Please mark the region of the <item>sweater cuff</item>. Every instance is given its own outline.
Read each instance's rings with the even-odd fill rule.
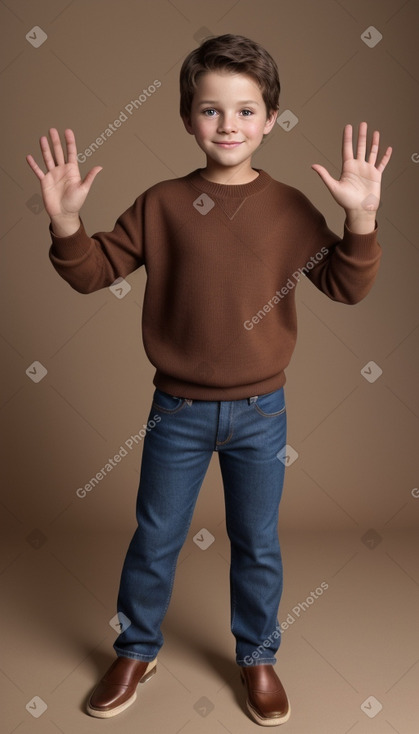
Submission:
[[[80,260],[84,258],[91,246],[91,240],[85,230],[82,220],[80,220],[80,227],[73,235],[60,237],[53,232],[51,224],[50,223],[49,228],[51,239],[50,256],[52,260],[69,261]]]
[[[345,249],[352,255],[356,255],[357,259],[364,260],[371,260],[371,257],[378,256],[381,252],[381,248],[377,240],[378,225],[375,221],[375,227],[372,232],[365,234],[358,234],[351,231],[347,226],[345,221],[344,228],[344,234],[342,244]]]

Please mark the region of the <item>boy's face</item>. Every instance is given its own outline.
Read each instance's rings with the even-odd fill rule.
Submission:
[[[249,182],[256,177],[251,165],[251,157],[259,146],[263,138],[272,128],[277,116],[277,111],[268,116],[261,92],[256,82],[249,75],[220,71],[205,72],[198,78],[196,90],[193,99],[190,118],[184,121],[187,131],[194,136],[199,147],[205,152],[207,159],[206,175],[215,182],[237,184]]]

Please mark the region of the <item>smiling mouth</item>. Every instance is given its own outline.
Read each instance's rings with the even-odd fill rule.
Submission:
[[[219,146],[227,148],[231,148],[236,147],[242,143],[242,141],[232,141],[228,142],[224,141],[217,142],[219,141],[215,141],[215,144]]]

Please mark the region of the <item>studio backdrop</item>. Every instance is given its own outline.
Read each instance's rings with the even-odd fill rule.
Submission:
[[[75,130],[82,176],[94,165],[102,166],[81,214],[87,232],[112,229],[117,218],[147,187],[204,166],[205,158],[179,117],[178,76],[183,58],[207,36],[233,32],[251,37],[265,46],[278,63],[282,89],[277,122],[254,158],[254,166],[303,191],[324,214],[331,229],[342,235],[344,215],[310,165],[318,162],[339,178],[343,125],[367,120],[370,131],[380,129],[383,149],[391,144],[395,151],[385,173],[378,225],[383,255],[378,277],[368,297],[354,307],[331,302],[302,276],[297,284],[298,344],[287,372],[288,443],[285,449],[286,475],[279,527],[283,533],[323,533],[351,534],[352,544],[341,564],[357,553],[381,553],[391,532],[409,532],[418,527],[419,312],[418,308],[419,248],[417,229],[419,165],[417,31],[419,16],[415,0],[298,0],[130,1],[6,0],[0,4],[1,36],[0,86],[3,102],[2,126],[1,307],[2,387],[0,408],[2,468],[1,504],[3,553],[0,579],[5,593],[5,622],[22,619],[18,637],[26,647],[22,608],[46,593],[54,604],[51,587],[71,578],[71,595],[80,595],[78,610],[108,582],[107,613],[110,619],[123,556],[134,528],[134,510],[143,442],[148,426],[154,371],[142,346],[141,321],[146,275],[144,267],[112,286],[87,296],[75,292],[55,273],[48,256],[50,238],[38,182],[24,159],[29,152],[41,163],[38,139],[52,127]],[[218,459],[214,456],[202,488],[188,542],[206,541],[214,549],[225,534],[223,494]],[[419,584],[418,569],[408,560],[390,553],[389,566],[403,584]],[[29,678],[14,666],[12,651],[3,665],[7,676],[26,693]],[[54,632],[52,608],[48,631],[57,645],[71,645],[64,628]],[[105,548],[113,550],[113,565],[104,568],[99,559]],[[16,574],[27,581],[16,589]]]

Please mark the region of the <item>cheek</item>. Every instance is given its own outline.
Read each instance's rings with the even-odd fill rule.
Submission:
[[[200,137],[206,137],[210,133],[213,128],[213,124],[210,123],[213,121],[206,119],[200,119],[195,125],[195,130],[196,134]]]
[[[249,120],[245,127],[245,129],[248,135],[255,138],[263,135],[265,124],[265,120],[259,120],[257,121],[253,120]]]
[[[212,118],[203,118],[201,121],[200,126],[201,130],[205,133],[211,133],[218,127],[219,121],[218,123],[218,118],[214,117]]]

